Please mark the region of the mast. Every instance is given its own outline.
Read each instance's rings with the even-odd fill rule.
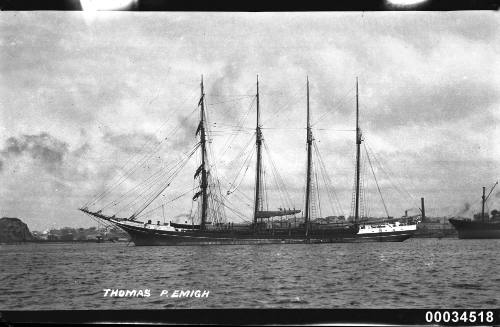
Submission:
[[[359,110],[358,83],[358,79],[356,76],[356,173],[355,208],[355,216],[354,218],[356,227],[358,225],[359,217],[359,203],[360,175],[359,177],[360,171],[360,154],[361,136],[361,132],[359,126]]]
[[[254,232],[257,227],[257,220],[258,212],[260,208],[261,200],[261,166],[262,164],[261,159],[261,155],[262,135],[260,123],[259,98],[259,83],[258,76],[257,74],[256,89],[256,108],[257,112],[256,117],[256,149],[257,153],[256,172],[255,193],[254,214]]]
[[[484,222],[484,218],[485,204],[486,199],[485,194],[485,187],[483,187],[482,204],[482,210],[481,217],[481,221]]]
[[[487,196],[485,196],[485,187],[483,187],[482,205],[482,211],[481,218],[482,216],[482,221],[484,221],[485,211],[484,213],[485,205],[486,201],[488,200],[493,191],[496,186],[497,184],[498,186],[498,180],[492,187],[489,192]],[[489,219],[489,214],[488,216],[488,221]]]
[[[202,199],[201,214],[201,230],[205,229],[206,225],[207,214],[208,198],[207,189],[208,185],[207,178],[206,162],[207,158],[206,143],[205,118],[205,99],[203,79],[203,74],[201,77],[201,96],[199,104],[200,104],[200,124],[198,128],[200,132],[201,159],[201,166],[197,169],[201,169],[201,175],[200,186]]]
[[[309,81],[307,76],[307,162],[306,183],[306,187],[305,210],[305,235],[307,236],[309,231],[310,213],[310,199],[311,185],[312,147],[312,143],[313,139],[312,134],[310,123],[310,117],[309,94]]]

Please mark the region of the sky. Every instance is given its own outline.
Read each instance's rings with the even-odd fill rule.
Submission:
[[[350,213],[354,173],[356,76],[359,81],[360,125],[376,178],[390,216],[416,213],[422,196],[426,201],[426,211],[429,216],[470,216],[479,209],[483,185],[489,190],[500,177],[500,19],[495,12],[239,13],[98,12],[90,15],[82,12],[34,12],[0,12],[0,216],[19,217],[34,231],[50,228],[95,226],[95,222],[77,210],[110,187],[120,183],[91,207],[96,210],[111,202],[108,213],[128,215],[135,210],[130,204],[119,212],[113,198],[136,197],[133,187],[155,173],[160,177],[197,144],[195,133],[199,117],[200,78],[203,74],[209,122],[212,172],[221,179],[223,193],[239,188],[226,197],[233,207],[250,218],[252,207],[255,156],[249,158],[255,119],[256,76],[259,76],[260,107],[265,143],[270,153],[264,152],[268,190],[266,205],[272,210],[285,205],[303,208],[305,169],[306,76],[310,82],[310,104],[315,141],[339,203],[338,209],[328,203],[326,188],[321,191],[321,216]],[[150,208],[164,204],[162,215],[169,221],[192,212],[193,177],[199,157],[195,155]],[[371,216],[386,216],[369,163],[365,160],[366,203]],[[500,208],[500,188],[493,190],[487,209]],[[286,195],[271,183],[277,170],[286,189]],[[230,211],[226,211],[228,221],[238,221]],[[170,201],[188,191],[179,201]],[[132,175],[126,172],[138,165]]]

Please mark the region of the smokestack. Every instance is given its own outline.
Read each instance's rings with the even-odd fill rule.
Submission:
[[[405,217],[408,217],[408,210],[405,210]]]
[[[421,201],[421,209],[422,217],[422,221],[424,221],[426,217],[425,212],[425,208],[424,199],[422,196]]]

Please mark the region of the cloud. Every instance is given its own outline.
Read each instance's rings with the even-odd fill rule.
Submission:
[[[1,21],[0,59],[0,121],[1,125],[0,170],[3,180],[0,189],[0,206],[6,215],[47,216],[47,221],[61,224],[74,215],[74,209],[119,178],[158,142],[164,141],[152,163],[142,166],[122,185],[131,188],[142,178],[179,160],[197,141],[195,133],[199,117],[199,77],[204,74],[208,114],[213,132],[210,145],[214,148],[219,176],[232,180],[240,163],[225,166],[247,144],[255,126],[255,75],[259,73],[262,116],[265,140],[297,206],[303,199],[305,152],[305,75],[311,80],[311,107],[317,141],[342,203],[349,207],[353,174],[354,115],[355,103],[354,80],[359,75],[362,129],[370,146],[399,177],[396,181],[444,212],[474,198],[480,186],[498,175],[497,135],[499,94],[498,65],[499,23],[495,13],[174,13],[99,13],[89,26],[77,12],[5,12]],[[193,186],[192,176],[198,164],[194,163],[180,172],[175,191],[165,198],[174,198],[176,193]],[[246,115],[245,133],[234,138],[230,148],[223,152],[236,124]],[[252,164],[240,189],[252,199],[254,177]],[[191,202],[169,207],[172,216],[191,208]],[[270,206],[281,205],[270,187]],[[383,176],[377,176],[383,189],[388,189],[389,181]],[[400,202],[394,197],[387,201],[389,206],[398,206]],[[74,224],[85,224],[84,218],[75,217]]]
[[[192,116],[188,117],[177,117],[177,127],[172,130],[167,137],[170,141],[169,145],[171,149],[183,152],[187,151],[188,147],[192,148],[197,141],[195,133],[199,122],[196,116]]]
[[[28,155],[35,161],[41,165],[41,167],[49,171],[53,172],[61,166],[65,157],[68,152],[68,144],[53,137],[47,133],[41,133],[36,135],[23,135],[17,138],[15,137],[11,137],[6,140],[4,147],[0,152],[5,161],[14,160],[21,156]]]
[[[483,114],[488,115],[487,109],[499,101],[500,96],[495,87],[489,83],[466,80],[462,80],[451,83],[441,84],[438,88],[435,84],[420,83],[416,81],[408,81],[401,83],[400,88],[405,91],[388,93],[383,92],[382,96],[378,101],[378,106],[365,113],[367,124],[379,129],[394,128],[411,125],[421,125],[432,126],[437,124],[453,122],[477,115],[477,108],[484,108]],[[489,120],[490,124],[495,122]]]
[[[109,131],[106,131],[103,137],[103,141],[110,144],[115,147],[124,152],[132,154],[136,154],[145,152],[149,151],[161,142],[155,135],[147,133],[141,133],[137,132],[133,133],[125,133],[115,134]]]

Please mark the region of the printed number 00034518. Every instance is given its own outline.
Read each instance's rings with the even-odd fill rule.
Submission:
[[[469,310],[461,311],[441,311],[437,310],[435,311],[427,311],[425,314],[425,318],[426,322],[441,323],[439,322],[450,323],[459,323],[457,322],[466,323],[492,323],[494,320],[494,316],[493,311],[467,311]]]

